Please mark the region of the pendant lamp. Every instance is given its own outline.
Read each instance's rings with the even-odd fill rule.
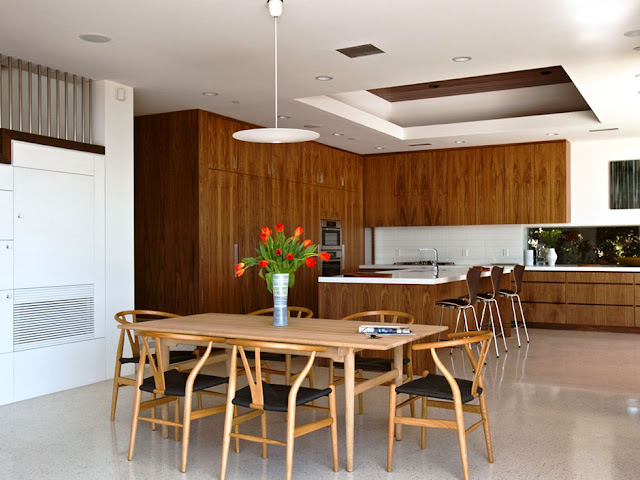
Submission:
[[[275,128],[260,128],[238,131],[233,134],[233,138],[243,141],[257,143],[292,143],[308,141],[317,139],[320,135],[316,132],[302,129],[278,128],[278,79],[277,75],[278,57],[277,31],[278,19],[282,13],[283,7],[283,0],[266,0],[270,15],[274,18],[274,52],[275,88]]]

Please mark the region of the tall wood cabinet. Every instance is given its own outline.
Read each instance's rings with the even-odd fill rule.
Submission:
[[[320,242],[320,222],[323,218],[343,220],[346,268],[354,269],[363,262],[362,157],[315,143],[266,145],[238,142],[232,139],[232,132],[252,126],[199,110],[139,117],[135,118],[135,190],[136,306],[185,314],[211,311],[243,313],[268,306],[273,302],[256,267],[239,278],[234,277],[235,258],[254,256],[261,228],[281,221],[289,233],[299,224],[304,230],[303,237]],[[320,269],[303,266],[296,273],[296,283],[290,291],[289,303],[308,307],[317,312],[317,279]]]
[[[404,226],[550,223],[569,222],[570,173],[569,168],[569,143],[565,141],[547,142],[454,149],[383,155],[367,156],[364,163],[365,226]]]

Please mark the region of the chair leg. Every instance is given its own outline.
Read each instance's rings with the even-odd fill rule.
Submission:
[[[332,419],[332,423],[330,427],[332,448],[333,468],[334,472],[338,472],[339,470],[338,448],[337,427],[337,414],[335,392],[335,388],[332,384],[330,387],[332,391],[329,396],[329,414]]]
[[[198,408],[200,411],[203,407],[202,398],[202,394],[201,392],[197,392],[197,396]]]
[[[483,421],[483,427],[484,431],[488,457],[489,462],[493,463],[494,461],[490,429],[488,411],[486,403],[486,399],[484,393],[479,396],[479,398],[481,413]]]
[[[514,299],[513,295],[510,299],[511,304],[512,308],[514,323],[517,339],[519,349],[521,346],[519,334],[519,330],[516,313]]]
[[[120,384],[119,385],[120,371],[121,365],[118,359],[116,359],[116,364],[113,385],[110,420],[113,422],[115,418],[115,414],[116,410],[118,395]]]
[[[460,450],[462,464],[463,466],[463,471],[465,480],[469,480],[468,458],[467,453],[466,440],[466,436],[464,422],[462,405],[458,403],[454,404],[455,411]]]
[[[156,407],[153,407],[151,410],[151,418],[154,419],[156,418],[157,411]],[[152,421],[151,426],[152,431],[156,431],[157,429],[157,424],[153,422]],[[158,396],[154,393],[151,394],[152,400],[155,400],[157,397]]]
[[[182,426],[183,430],[182,441],[182,449],[181,472],[185,473],[186,471],[190,432],[190,427],[192,408],[193,392],[188,390],[185,394],[184,405],[183,422]],[[176,405],[179,405],[179,397],[176,401]]]
[[[501,316],[497,299],[494,298],[492,301],[495,305],[497,315],[503,340],[504,347],[506,353],[508,349],[506,342],[506,337],[505,337],[503,324],[501,318]]]
[[[178,397],[177,396],[174,405],[174,421],[175,423],[179,423],[180,411],[179,413],[180,407],[180,398]],[[175,441],[179,441],[179,428],[181,428],[177,426],[175,427],[174,428],[174,439]]]
[[[489,309],[490,321],[494,339],[494,346],[496,351],[496,355],[498,359],[499,357],[499,353],[497,345],[497,341],[495,329],[495,325],[493,320],[493,316],[491,308],[489,304]],[[484,316],[484,311],[487,305],[487,303],[485,303],[483,309],[483,318]],[[482,319],[481,322],[482,324]]]
[[[261,432],[262,438],[267,438],[267,416],[266,411],[263,411],[261,417]],[[262,443],[262,458],[265,459],[267,458],[267,443],[265,442],[266,443]]]
[[[141,398],[142,392],[137,385],[134,397],[134,406],[132,416],[131,430],[130,437],[130,441],[128,455],[128,459],[130,462],[133,458],[136,436],[138,423],[138,417],[140,412],[140,408]],[[139,367],[144,369],[144,365],[141,367]]]
[[[395,389],[396,387],[393,383],[390,387],[389,404],[389,413],[388,436],[388,443],[387,466],[387,471],[390,472],[392,471],[392,466],[393,448],[395,428],[396,400],[397,395]]]
[[[427,399],[426,397],[422,397],[422,418],[424,419],[428,418],[428,412]],[[421,427],[421,449],[425,450],[426,446],[426,439],[427,427]]]
[[[529,338],[526,323],[524,315],[520,298],[518,294],[516,296],[517,298],[521,314],[521,317],[525,333],[527,339],[527,343],[529,343]]]
[[[287,420],[286,443],[286,480],[292,480],[293,459],[294,450],[294,446],[295,412],[295,408],[287,410]]]
[[[462,310],[458,309],[457,308],[458,314],[457,312],[456,322],[455,326],[454,333],[457,333],[459,321],[461,314]],[[453,347],[451,347],[450,349],[450,353],[451,355],[453,351]]]
[[[237,454],[240,453],[240,440],[237,436],[235,439],[235,451]],[[233,406],[234,413],[234,417],[240,416],[239,415],[239,410],[237,406]],[[235,434],[239,434],[239,425],[235,425],[234,428],[234,432]]]

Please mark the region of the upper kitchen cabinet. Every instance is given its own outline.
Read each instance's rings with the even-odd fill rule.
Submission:
[[[239,122],[229,120],[208,112],[202,111],[189,111],[184,114],[199,115],[199,126],[198,130],[199,134],[199,153],[202,168],[207,168],[228,171],[239,171],[238,147],[242,143],[232,138],[233,133],[244,128]]]
[[[554,223],[569,222],[569,143],[565,141],[428,151],[413,153],[369,156],[365,157],[364,172],[364,221],[367,226],[395,226]]]

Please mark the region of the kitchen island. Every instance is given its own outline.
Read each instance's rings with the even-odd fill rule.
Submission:
[[[434,304],[439,300],[459,297],[467,294],[466,273],[469,267],[440,267],[438,275],[434,276],[433,267],[426,266],[384,271],[386,277],[348,276],[318,277],[319,307],[319,318],[339,318],[355,312],[374,310],[394,310],[406,312],[414,315],[416,324],[438,325],[440,321],[440,308]],[[430,354],[424,351],[414,353],[414,372],[419,374],[425,369],[433,370],[434,366]],[[500,305],[505,327],[505,335],[509,335],[506,325],[511,322],[511,309],[508,303],[501,301]],[[456,312],[445,308],[443,325],[448,326],[451,333],[455,327]],[[487,292],[492,290],[489,271],[483,271],[478,292]],[[509,268],[505,268],[501,288],[508,288],[510,281]],[[468,314],[471,328],[476,328],[472,316]],[[481,312],[481,307],[478,311],[478,320]]]

